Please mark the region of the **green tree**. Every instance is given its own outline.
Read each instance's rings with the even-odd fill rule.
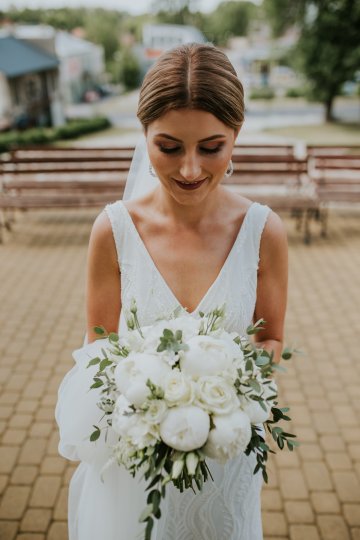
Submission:
[[[360,68],[360,0],[299,0],[292,2],[287,2],[283,0],[264,0],[264,8],[271,11],[272,15],[269,20],[273,22],[273,29],[275,34],[296,23],[300,30],[300,40],[294,51],[294,57],[296,64],[306,76],[310,87],[312,96],[322,102],[325,107],[325,117],[327,121],[333,121],[333,105],[335,97],[340,93],[342,86],[345,82],[354,78],[356,73]],[[277,15],[279,20],[274,24]]]
[[[118,12],[112,11],[108,11],[100,8],[87,12],[85,19],[85,26],[86,38],[96,43],[100,44],[104,47],[105,59],[106,61],[110,61],[119,47],[120,34],[121,30],[121,16]]]
[[[205,33],[209,40],[219,45],[225,45],[229,38],[235,36],[246,36],[248,33],[251,20],[257,15],[257,7],[251,2],[246,1],[242,2],[231,0],[232,1],[222,2],[207,18],[205,29]]]
[[[124,49],[121,54],[120,60],[119,71],[119,79],[124,85],[128,90],[133,89],[138,87],[140,83],[140,79],[141,75],[139,63],[137,59],[131,51],[130,49]]]
[[[200,23],[203,19],[203,18],[197,9],[198,7],[199,0],[153,0],[152,5],[152,10],[156,16],[157,22],[167,24],[174,24],[198,26],[200,17]]]
[[[276,37],[283,35],[286,30],[298,22],[303,20],[305,13],[306,4],[307,0],[263,0],[263,11],[265,20],[271,25],[273,36]]]

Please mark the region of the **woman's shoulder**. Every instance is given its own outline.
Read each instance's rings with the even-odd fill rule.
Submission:
[[[111,221],[106,210],[103,209],[96,218],[92,226],[89,244],[90,251],[101,257],[104,256],[114,258],[116,259],[116,249]]]

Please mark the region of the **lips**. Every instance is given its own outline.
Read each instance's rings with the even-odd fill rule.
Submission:
[[[186,190],[194,190],[199,188],[207,179],[206,177],[205,179],[195,182],[184,182],[176,180],[175,181],[176,183],[181,189]]]

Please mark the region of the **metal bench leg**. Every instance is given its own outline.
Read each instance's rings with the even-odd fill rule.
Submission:
[[[308,208],[305,212],[304,231],[304,243],[308,245],[311,243],[311,238],[310,221],[313,214],[312,210]]]
[[[0,210],[0,244],[3,244],[4,242],[4,230],[6,227],[5,212],[4,210]]]
[[[303,214],[303,210],[297,208],[293,208],[291,211],[291,217],[293,217],[296,221],[295,226],[295,230],[300,233],[302,226]]]
[[[326,207],[322,209],[320,214],[321,230],[321,237],[326,238],[328,235],[328,223],[329,209]]]

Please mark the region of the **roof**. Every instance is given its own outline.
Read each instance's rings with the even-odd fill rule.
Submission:
[[[0,37],[0,70],[9,78],[20,76],[29,73],[39,72],[58,68],[59,61],[56,56],[52,55],[33,45],[22,41],[11,36],[7,37]]]

